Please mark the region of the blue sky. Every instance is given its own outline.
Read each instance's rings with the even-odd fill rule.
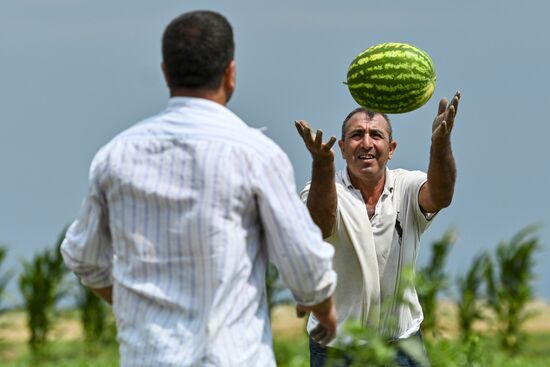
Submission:
[[[540,0],[513,2],[486,1],[471,4],[429,1],[261,1],[148,1],[20,0],[0,3],[0,169],[0,242],[9,247],[8,266],[18,272],[20,259],[30,259],[35,252],[53,244],[63,227],[75,218],[87,186],[88,166],[95,152],[116,133],[164,108],[168,96],[160,71],[160,37],[167,22],[186,10],[212,9],[227,15],[235,30],[238,86],[229,107],[251,125],[267,128],[266,133],[287,152],[294,166],[298,189],[310,178],[310,158],[293,126],[294,119],[305,119],[328,135],[338,135],[342,119],[356,105],[343,83],[349,63],[358,53],[372,45],[389,41],[410,43],[427,51],[434,61],[437,77],[435,95],[424,107],[406,114],[391,116],[398,145],[391,168],[427,169],[431,123],[440,97],[451,97],[458,88],[463,94],[452,140],[459,173],[453,205],[441,213],[424,236],[419,265],[428,261],[430,243],[452,227],[459,235],[446,267],[451,274],[464,274],[473,256],[511,238],[519,229],[534,223],[541,224],[538,234],[545,248],[537,254],[536,294],[550,300],[550,225],[549,221],[550,191],[550,122],[545,108],[550,105],[550,73],[548,69],[550,25],[546,18],[550,11],[550,3]],[[344,166],[337,151],[339,169]]]

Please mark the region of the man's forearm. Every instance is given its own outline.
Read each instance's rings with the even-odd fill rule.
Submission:
[[[310,336],[317,342],[324,346],[335,338],[337,329],[337,313],[331,296],[319,304],[311,306],[307,306],[297,305],[296,309],[298,317],[303,317],[308,312],[312,312],[320,323],[311,331]]]
[[[334,162],[326,162],[318,163],[314,161],[312,167],[312,179],[307,201],[307,206],[313,220],[321,230],[323,238],[327,238],[331,233],[335,222],[336,214],[337,201],[335,181],[335,171]]]
[[[91,291],[107,302],[107,303],[112,304],[112,286],[108,286],[110,287],[102,288],[89,288]]]
[[[445,141],[432,141],[430,153],[430,161],[427,174],[431,203],[439,209],[449,206],[452,200],[456,178],[456,166],[452,151],[450,139],[445,139]]]

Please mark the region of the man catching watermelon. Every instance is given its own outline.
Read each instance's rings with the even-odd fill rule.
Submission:
[[[337,142],[347,166],[341,171],[335,172],[333,144],[337,141],[334,135],[324,144],[322,131],[318,130],[314,136],[307,121],[297,120],[295,125],[313,159],[312,178],[301,194],[315,223],[320,227],[325,240],[335,247],[334,268],[338,275],[338,283],[334,296],[337,312],[339,337],[345,323],[353,320],[393,341],[412,339],[423,343],[419,328],[424,316],[414,286],[400,287],[406,277],[403,272],[415,265],[421,236],[437,213],[451,204],[456,178],[456,168],[451,147],[451,135],[460,98],[460,91],[449,101],[441,99],[436,117],[433,121],[429,167],[427,173],[388,168],[387,163],[396,151],[397,143],[392,136],[392,129],[388,115],[360,107],[352,111],[343,121],[341,141]],[[330,361],[345,366],[353,362],[352,355],[336,348],[338,338],[325,347],[315,342],[317,319],[312,315],[309,319],[307,328],[310,334],[311,366],[323,366]],[[400,366],[420,366],[428,364],[426,355],[422,360],[414,359],[399,348],[394,362]]]

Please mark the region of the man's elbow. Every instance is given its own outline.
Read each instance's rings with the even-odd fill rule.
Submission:
[[[329,216],[331,217],[324,218],[324,220],[314,221],[321,231],[323,239],[325,239],[329,237],[333,234],[334,224],[335,226],[335,220],[336,216],[334,215]]]
[[[434,200],[433,198],[432,201],[433,205],[437,210],[437,211],[448,207],[451,205],[453,197],[452,193],[451,195],[440,196]]]
[[[328,238],[332,235],[332,230],[328,230],[324,229],[326,230],[321,230],[322,234],[323,241],[324,240]]]
[[[433,213],[450,206],[452,202],[453,196],[453,191],[442,191],[438,192],[430,191],[426,191],[424,196],[420,194],[420,205],[423,211]]]

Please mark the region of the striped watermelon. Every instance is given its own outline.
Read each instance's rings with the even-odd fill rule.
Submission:
[[[422,50],[405,43],[383,43],[364,50],[358,55],[349,66],[347,77],[347,85],[352,96],[359,105],[381,113],[402,113],[414,110],[422,106],[430,99],[434,92],[436,76],[432,60],[428,54]]]

